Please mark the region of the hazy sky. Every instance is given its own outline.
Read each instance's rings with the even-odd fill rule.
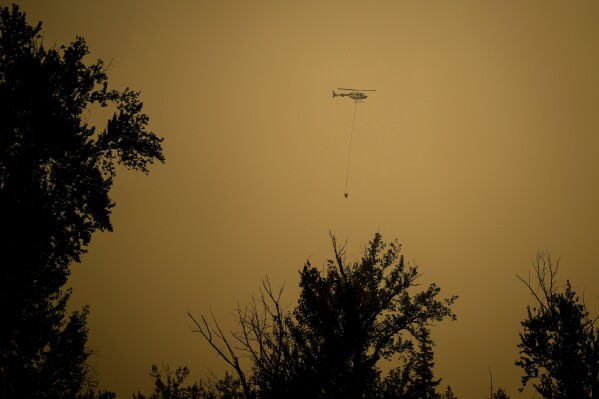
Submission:
[[[562,260],[560,275],[585,295],[589,308],[598,309],[599,277],[596,249],[599,236],[599,3],[595,1],[125,1],[18,1],[32,25],[42,19],[45,46],[64,44],[82,35],[90,46],[89,64],[99,58],[112,62],[109,72],[112,87],[140,89],[152,130],[164,137],[166,164],[153,167],[149,176],[122,171],[111,194],[117,205],[113,213],[114,233],[96,234],[81,265],[73,265],[74,304],[90,304],[90,341],[102,386],[126,398],[139,389],[149,391],[151,363],[190,366],[194,378],[226,368],[198,334],[192,334],[186,310],[198,315],[212,310],[225,325],[233,327],[235,304],[244,304],[266,274],[275,285],[286,284],[285,302],[292,305],[298,296],[298,271],[308,257],[316,265],[331,257],[329,230],[348,243],[348,259],[358,258],[365,243],[379,230],[385,240],[400,239],[406,259],[419,265],[423,283],[436,282],[444,295],[458,294],[457,321],[434,328],[436,373],[462,399],[476,399],[488,394],[488,367],[492,367],[495,386],[503,386],[512,397],[531,397],[517,394],[521,372],[516,366],[519,325],[532,299],[515,274],[526,275],[537,252],[544,249]],[[344,199],[346,161],[354,105],[349,98],[330,98],[337,86],[378,89],[358,107],[353,137],[348,199]],[[92,121],[104,115],[92,110]]]

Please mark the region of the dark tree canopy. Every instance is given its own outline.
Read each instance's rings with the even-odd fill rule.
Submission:
[[[535,306],[527,308],[527,318],[521,322],[524,331],[520,335],[520,359],[515,363],[523,369],[522,383],[524,387],[531,379],[534,387],[544,398],[551,399],[583,398],[596,399],[599,394],[599,330],[596,324],[597,319],[590,316],[584,304],[573,289],[568,280],[563,287],[558,286],[557,279],[558,263],[554,264],[548,254],[539,254],[534,265],[536,283],[521,279],[526,284],[536,301]]]
[[[227,373],[223,378],[216,380],[205,380],[201,379],[188,385],[183,385],[190,373],[189,367],[179,367],[174,371],[167,366],[163,365],[160,371],[156,365],[152,365],[152,369],[149,374],[153,381],[154,385],[153,392],[147,396],[139,392],[133,395],[133,399],[243,399],[243,394],[239,382],[231,375]]]
[[[308,394],[314,397],[355,398],[374,395],[379,388],[380,370],[376,365],[382,358],[389,359],[412,348],[412,342],[406,339],[405,332],[410,337],[419,337],[422,327],[443,319],[455,317],[450,309],[455,297],[444,300],[437,300],[440,289],[432,283],[425,291],[411,292],[419,275],[416,266],[406,265],[400,251],[401,247],[397,242],[385,243],[378,232],[368,245],[360,261],[352,265],[345,264],[343,248],[338,248],[333,237],[334,260],[330,261],[326,274],[321,274],[319,270],[307,263],[300,275],[301,295],[290,325],[290,331],[297,348],[299,359],[298,372],[302,380],[319,382],[313,385],[317,390]]]
[[[238,309],[240,331],[228,339],[213,318],[212,326],[202,317],[201,322],[194,319],[199,331],[213,347],[238,373],[247,398],[314,398],[341,399],[385,397],[380,390],[397,388],[397,379],[383,383],[378,363],[382,359],[399,358],[412,350],[414,337],[421,336],[421,329],[446,318],[456,318],[450,308],[456,298],[437,299],[440,289],[433,284],[421,291],[413,292],[419,275],[416,266],[405,265],[398,242],[386,244],[378,232],[366,248],[360,261],[353,264],[346,263],[343,251],[333,238],[334,260],[329,261],[327,271],[323,272],[307,262],[300,273],[300,298],[293,312],[284,312],[280,305],[280,295],[275,295],[267,279],[258,298],[254,298],[247,309]],[[247,354],[252,364],[252,375],[246,376],[240,365],[239,357]],[[428,341],[426,363],[432,361],[430,341]],[[424,379],[431,384],[436,384],[427,374]]]
[[[9,242],[3,245],[19,256],[12,259],[25,259],[36,264],[49,262],[55,267],[67,268],[72,261],[79,261],[95,230],[111,230],[110,213],[114,205],[109,196],[117,164],[148,173],[148,164],[155,160],[164,161],[160,138],[146,130],[148,118],[142,111],[139,93],[126,89],[122,91],[108,90],[106,69],[101,59],[89,67],[82,62],[88,51],[84,38],[79,37],[70,45],[45,50],[40,37],[41,24],[33,27],[26,25],[25,15],[15,6],[12,11],[6,8],[1,9],[0,44],[0,168],[0,199],[2,207],[2,227]],[[112,104],[117,110],[101,132],[96,132],[96,127],[87,125],[85,111],[94,103],[104,107]]]
[[[71,291],[63,289],[69,275],[69,265],[80,260],[95,230],[112,230],[110,215],[114,204],[109,195],[118,164],[147,173],[149,164],[157,160],[164,161],[160,138],[146,130],[148,118],[142,111],[139,93],[126,89],[122,91],[108,89],[106,68],[101,60],[88,66],[83,61],[89,50],[83,38],[77,37],[73,43],[57,48],[45,48],[41,38],[41,23],[31,27],[17,5],[0,8],[0,253],[2,269],[0,276],[0,388],[0,396],[7,398],[20,389],[28,389],[28,382],[43,380],[42,376],[51,376],[47,369],[57,362],[66,367],[69,359],[60,359],[61,337],[77,328],[81,340],[85,341],[85,310],[65,323],[65,306]],[[87,124],[91,104],[114,107],[114,113],[101,130]],[[79,353],[86,359],[88,351]]]

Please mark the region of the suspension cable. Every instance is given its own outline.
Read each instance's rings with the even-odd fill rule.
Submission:
[[[350,160],[352,143],[354,127],[355,123],[355,119],[358,101],[355,101],[355,105],[352,123],[352,128],[351,128],[349,145],[347,161],[346,174],[345,194],[344,195],[347,199],[349,194],[348,191],[349,169],[350,164]]]

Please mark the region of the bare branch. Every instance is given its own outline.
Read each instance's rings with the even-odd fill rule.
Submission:
[[[340,273],[343,278],[346,278],[345,270],[343,265],[344,263],[345,248],[347,244],[347,239],[346,241],[341,248],[338,249],[335,235],[330,231],[329,230],[329,234],[331,238],[335,255],[335,257]]]
[[[234,368],[240,380],[246,399],[251,399],[251,389],[247,380],[245,373],[242,369],[238,358],[211,311],[212,320],[215,327],[211,329],[203,314],[201,317],[202,323],[198,322],[191,313],[189,310],[188,315],[197,327],[193,332],[199,332],[206,340],[210,345],[227,364]],[[215,337],[219,339],[226,349],[224,349],[216,342]]]
[[[286,334],[285,325],[285,312],[282,308],[280,303],[284,287],[275,292],[267,276],[265,277],[257,294],[252,294],[248,305],[244,308],[237,304],[236,318],[239,325],[238,331],[229,331],[229,335],[224,333],[211,311],[212,320],[209,324],[204,316],[197,320],[188,312],[189,316],[196,326],[195,332],[199,332],[210,345],[225,362],[236,370],[247,398],[251,395],[251,390],[244,372],[241,367],[240,362],[241,357],[246,357],[255,365],[261,368],[265,373],[279,375],[283,372],[284,363],[283,359],[286,353],[284,338]]]
[[[556,277],[559,266],[559,258],[554,266],[550,255],[545,252],[539,252],[533,264],[533,269],[536,275],[537,287],[534,287],[531,280],[530,271],[527,280],[518,275],[515,276],[526,285],[530,292],[535,298],[540,307],[546,311],[550,311],[558,281],[557,281]],[[538,294],[541,290],[542,295]]]

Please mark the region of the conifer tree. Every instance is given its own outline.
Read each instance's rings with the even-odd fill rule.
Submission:
[[[491,399],[510,399],[510,398],[504,390],[500,387],[493,393],[493,398]]]
[[[434,365],[434,356],[433,349],[434,343],[431,338],[429,329],[423,325],[419,329],[417,337],[418,343],[418,350],[415,355],[414,368],[415,377],[413,383],[414,392],[416,398],[429,399],[438,399],[439,395],[436,390],[441,380],[441,379],[435,380],[433,371]]]
[[[457,399],[457,398],[453,392],[451,386],[448,385],[446,391],[441,395],[441,399]]]

